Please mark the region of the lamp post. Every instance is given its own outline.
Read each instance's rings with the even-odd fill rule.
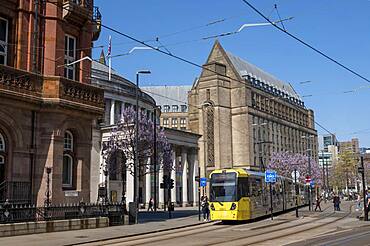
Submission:
[[[367,206],[367,200],[366,191],[365,176],[364,163],[363,156],[361,156],[360,159],[360,165],[358,169],[358,172],[361,173],[362,181],[362,187],[363,195],[364,201],[363,199],[364,213],[364,221],[368,221],[368,212],[369,208]]]
[[[51,194],[50,189],[50,175],[52,171],[52,168],[50,167],[46,167],[47,179],[47,181],[46,186],[47,184],[46,190],[46,192],[45,196],[46,194],[45,206],[48,207],[50,206],[51,202],[50,198]]]
[[[312,178],[311,168],[311,164],[310,157],[311,157],[312,149],[309,148],[309,143],[310,139],[314,138],[314,135],[309,135],[311,136],[301,136],[302,139],[307,139],[306,151],[308,154],[307,153],[308,161],[308,173],[311,180]],[[309,211],[311,211],[312,207],[312,193],[311,184],[309,184],[309,194],[308,192],[309,200]]]
[[[152,73],[148,70],[141,70],[136,73],[136,110],[135,131],[135,138],[134,169],[134,192],[135,212],[135,224],[139,223],[138,222],[138,216],[139,186],[139,170],[138,149],[138,145],[139,125],[139,102],[138,98],[139,82],[139,75],[142,74],[148,74]]]
[[[157,110],[160,112],[157,106],[154,107],[153,115],[154,119],[153,120],[154,131],[153,140],[153,161],[154,179],[154,211],[157,212],[157,171]]]

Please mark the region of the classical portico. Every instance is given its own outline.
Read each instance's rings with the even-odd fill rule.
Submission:
[[[196,134],[168,128],[165,128],[164,132],[169,142],[172,146],[173,154],[173,168],[169,173],[164,173],[162,168],[157,171],[157,183],[156,188],[158,204],[160,208],[167,199],[167,195],[164,189],[158,188],[163,181],[163,176],[166,175],[170,176],[174,181],[174,189],[171,190],[171,202],[174,202],[178,206],[194,206],[198,201],[198,185],[194,178],[198,175],[198,151],[197,142],[200,136]],[[145,202],[147,205],[151,197],[154,197],[154,174],[147,174],[145,180],[145,195],[146,193]]]

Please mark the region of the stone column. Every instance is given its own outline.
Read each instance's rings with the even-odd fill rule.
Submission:
[[[182,148],[181,156],[182,168],[182,205],[185,207],[188,203],[188,165],[187,154],[187,150],[186,148]]]
[[[121,101],[121,111],[120,109],[121,115],[120,114],[119,118],[121,121],[123,111],[125,110],[125,102],[123,101]]]
[[[192,151],[188,153],[188,191],[188,202],[194,206],[195,205],[194,198],[194,190],[195,182],[194,163],[195,155],[193,150],[190,150]]]
[[[174,149],[173,154],[173,169],[171,171],[171,179],[175,180],[174,181],[174,187],[175,188],[171,189],[171,202],[177,203],[176,202],[176,190],[177,186],[176,177],[176,171],[178,163],[178,158],[176,156],[176,152]]]
[[[159,203],[159,207],[161,207],[163,205],[165,200],[164,195],[164,189],[159,188],[159,193],[158,198],[157,198]],[[163,179],[164,171],[162,167],[160,170],[159,168],[159,173],[158,175],[159,177],[157,181],[158,183],[159,184],[163,182]]]
[[[149,201],[151,197],[151,174],[149,173],[145,175],[145,204],[149,204]]]
[[[113,99],[111,99],[111,103],[110,114],[110,125],[114,125],[115,121],[115,100]]]
[[[127,167],[126,174],[126,179],[127,177],[126,184],[126,202],[128,206],[129,202],[133,202],[134,198],[133,196],[134,194],[134,178],[129,169]]]

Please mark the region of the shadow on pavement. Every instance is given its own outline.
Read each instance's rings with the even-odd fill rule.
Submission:
[[[151,222],[158,221],[162,221],[169,220],[169,215],[168,211],[160,211],[154,212],[140,211],[138,217],[138,222],[141,223]],[[176,210],[171,212],[171,219],[174,219],[185,218],[193,216],[198,215],[198,210],[178,210],[174,209]]]

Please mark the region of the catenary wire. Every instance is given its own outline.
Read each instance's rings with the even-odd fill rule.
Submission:
[[[219,75],[225,77],[229,79],[246,85],[246,83],[228,76],[226,74],[226,76],[217,72],[206,67],[204,67],[196,63],[176,55],[172,54],[170,54],[160,49],[156,48],[133,37],[115,29],[110,27],[103,24],[101,26],[115,33],[123,36],[129,39],[148,47],[161,53],[186,63],[194,66],[211,72],[217,75]],[[325,128],[315,120],[314,121],[315,123],[330,134],[332,134],[330,131]],[[292,104],[296,109],[302,112],[303,112],[302,109],[297,106],[293,104]]]
[[[184,62],[199,68],[207,70],[218,75],[220,75],[228,78],[239,83],[241,83],[246,84],[246,83],[236,79],[217,73],[217,72],[202,66],[191,61],[183,58],[179,56],[166,52],[158,48],[153,47],[153,46],[146,43],[117,30],[103,24],[101,24],[101,26],[115,33],[125,37],[131,40],[141,44],[159,52],[163,54],[167,55]],[[319,123],[314,120],[314,122],[326,131],[331,134],[333,134],[325,128],[322,127]],[[293,106],[297,109],[302,112],[304,112],[298,106],[294,105]],[[277,27],[277,26],[265,17],[265,19],[269,22],[274,26]],[[280,28],[283,32],[284,30]],[[56,6],[58,6],[57,3]],[[49,2],[52,3],[54,2]]]
[[[267,21],[271,23],[271,25],[289,36],[305,46],[314,51],[320,55],[331,61],[349,72],[360,78],[370,84],[370,80],[357,72],[350,68],[333,58],[308,43],[287,31],[283,29],[269,20],[264,14],[246,0],[241,0],[260,16]]]

